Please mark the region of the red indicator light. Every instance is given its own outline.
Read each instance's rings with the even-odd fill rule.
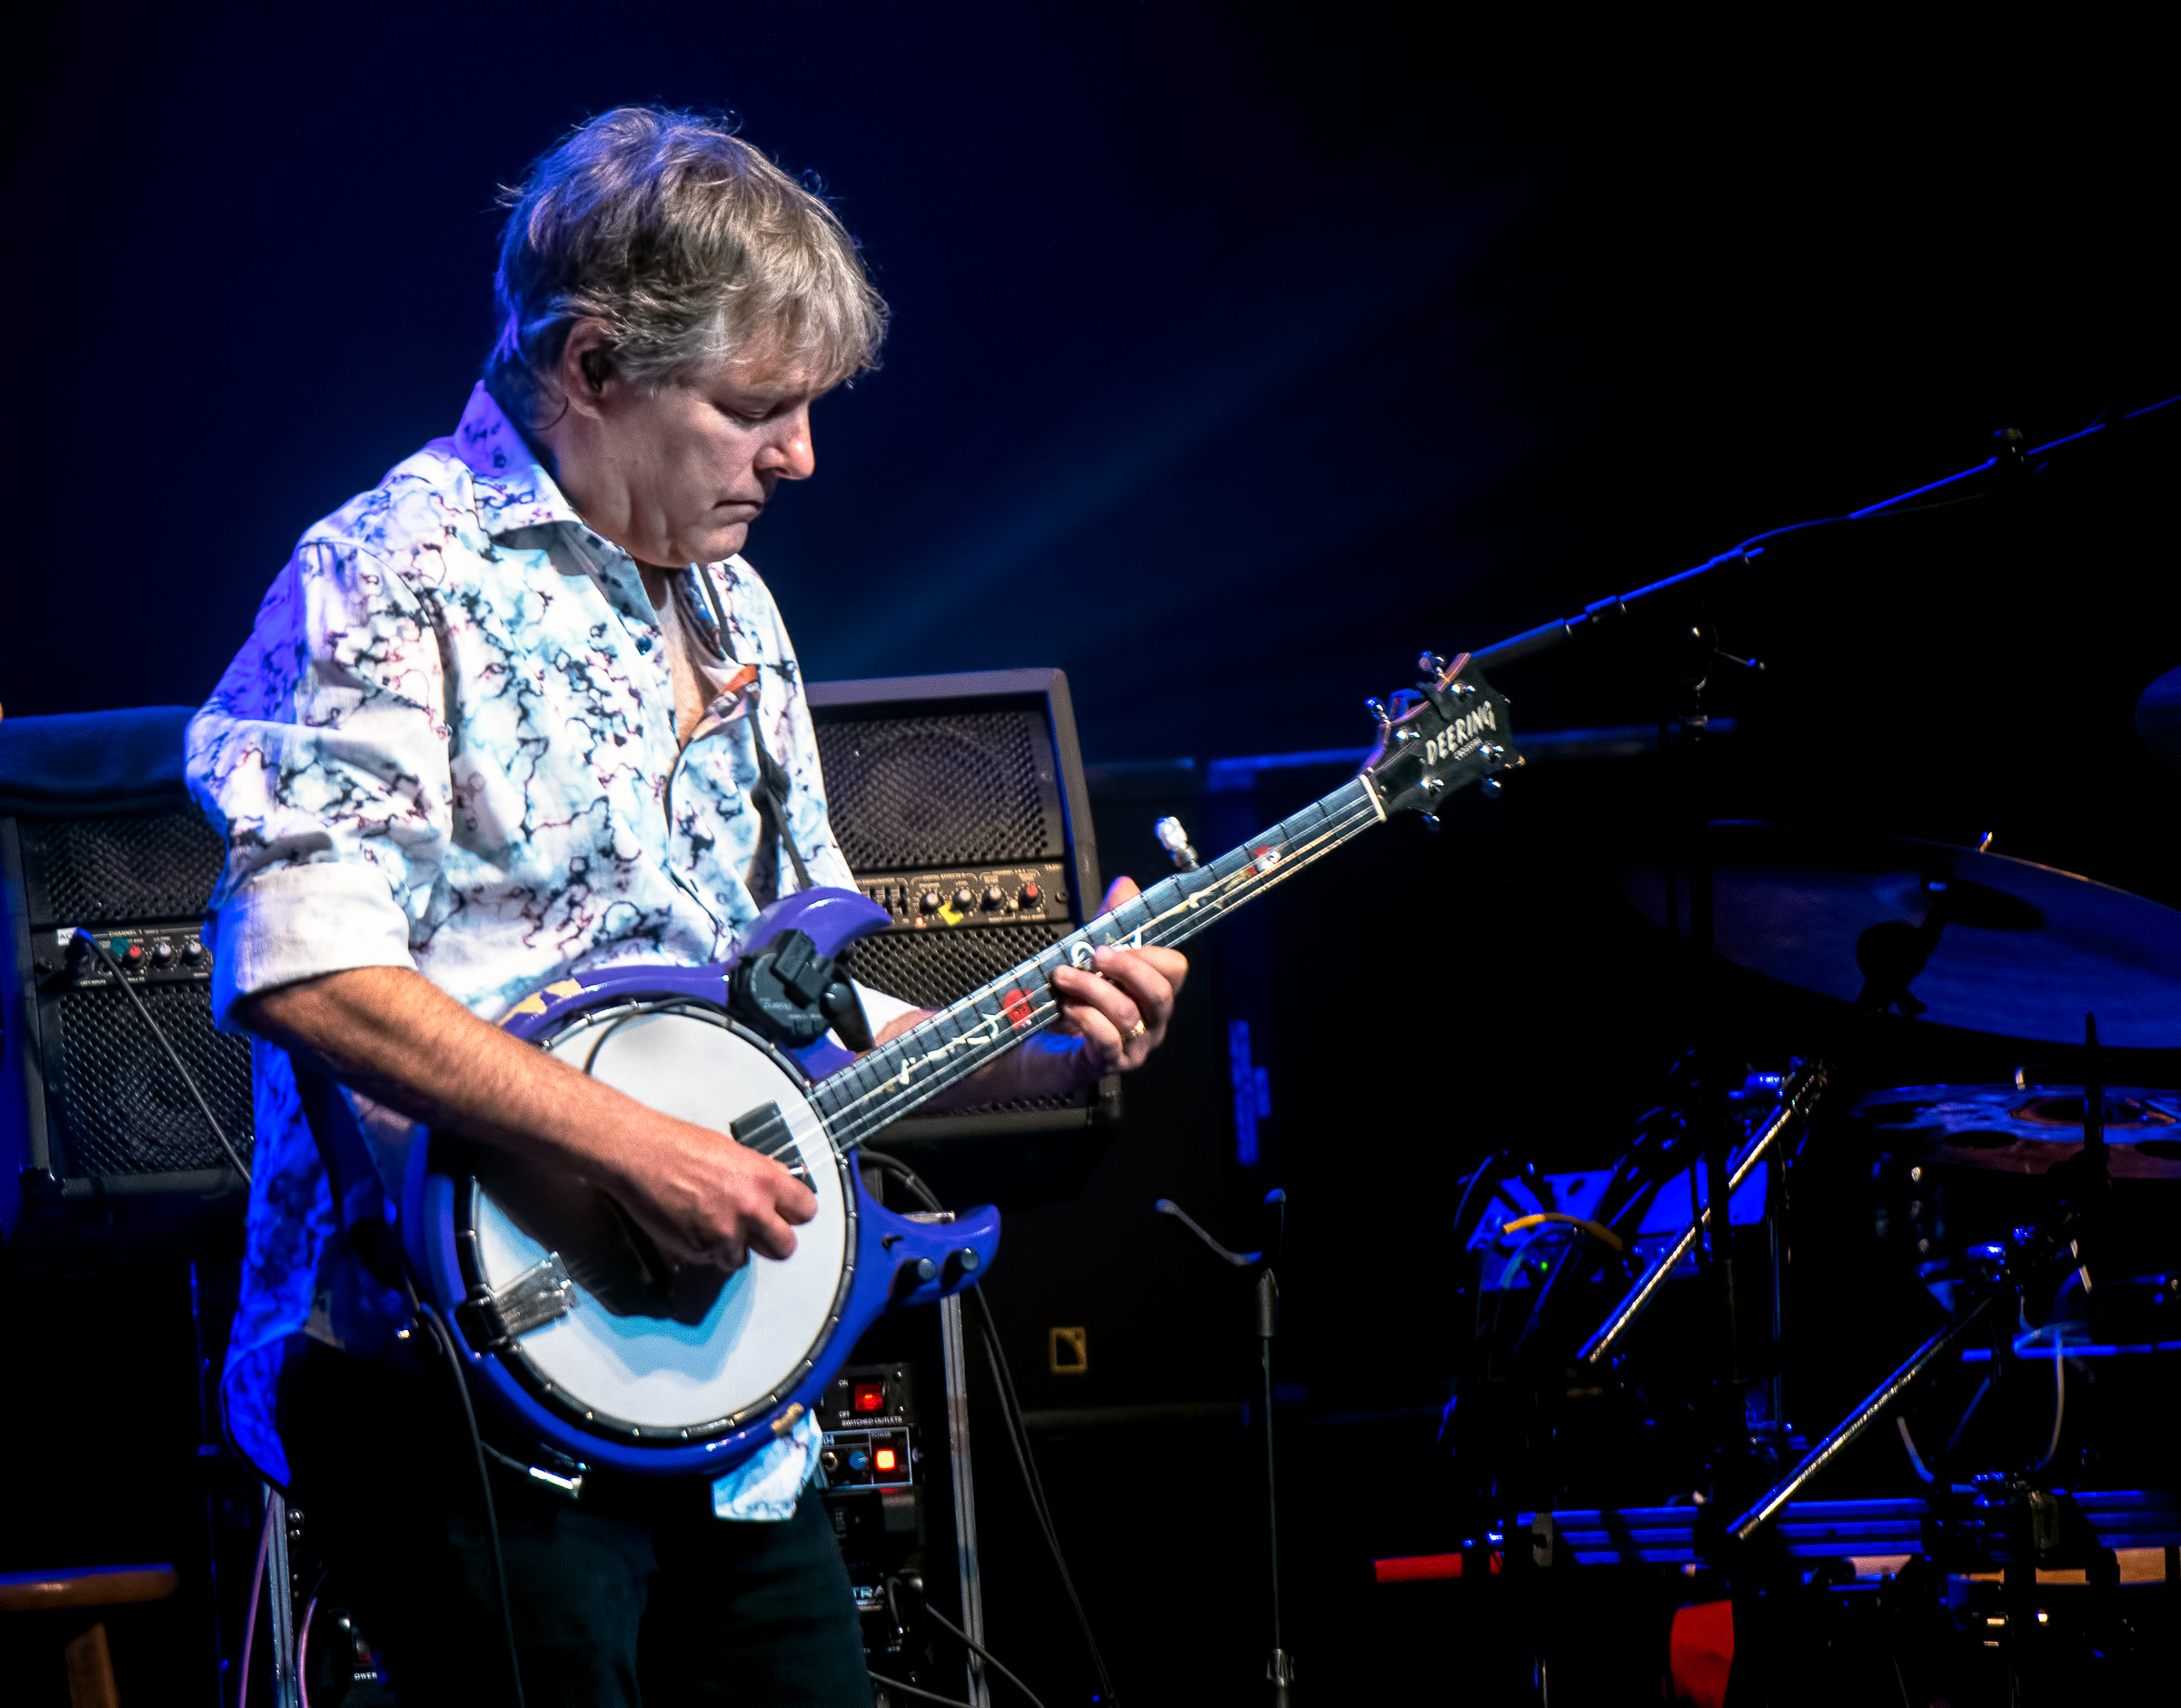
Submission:
[[[898,1465],[898,1456],[896,1451],[890,1447],[877,1448],[874,1454],[874,1465],[877,1470],[886,1472],[895,1470]]]
[[[884,1391],[881,1384],[854,1384],[851,1395],[851,1408],[854,1413],[861,1414],[877,1413],[884,1410]]]

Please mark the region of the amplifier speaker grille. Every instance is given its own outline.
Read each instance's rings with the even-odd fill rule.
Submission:
[[[852,873],[868,889],[921,871],[1051,860],[1066,862],[1074,913],[1090,903],[1097,860],[1065,677],[1055,670],[851,683],[810,683],[809,690],[832,828]],[[924,930],[896,927],[859,940],[853,953],[854,975],[867,985],[925,1008],[943,1008],[1042,951],[1074,928],[1064,920],[991,922],[980,918]],[[911,1116],[890,1130],[898,1138],[942,1128],[951,1136],[1034,1131],[1118,1112],[1118,1090],[1110,1085],[1099,1093],[991,1103],[933,1117]]]
[[[241,1230],[246,1192],[164,1049],[124,992],[61,965],[55,931],[80,926],[107,938],[156,938],[164,947],[199,935],[224,858],[224,838],[176,791],[164,809],[112,811],[88,798],[65,814],[0,817],[0,862],[7,875],[5,912],[16,975],[4,993],[10,1024],[0,1120],[0,1172],[18,1200],[0,1207],[10,1248],[28,1266],[144,1262],[155,1256],[232,1250]],[[254,1133],[250,1045],[215,1032],[211,1016],[209,960],[131,982],[238,1152],[249,1156]]]
[[[65,1173],[77,1177],[184,1173],[228,1166],[194,1101],[124,994],[108,988],[65,991],[55,1005],[65,1089]],[[246,1040],[214,1031],[206,985],[142,988],[138,994],[185,1065],[224,1130],[239,1147],[248,1144],[253,1129],[251,1054]]]
[[[860,940],[853,950],[854,975],[864,983],[924,1008],[942,1008],[1043,950],[1067,932],[1047,925],[1021,925],[922,933],[883,933]]]
[[[858,873],[1054,857],[1060,853],[1058,828],[1046,807],[1039,770],[1045,736],[1043,711],[1001,710],[853,719],[819,723],[816,730],[832,821],[848,863]]]
[[[222,869],[225,850],[222,836],[194,809],[163,813],[118,817],[25,818],[20,820],[27,907],[33,927],[105,924],[202,916]]]

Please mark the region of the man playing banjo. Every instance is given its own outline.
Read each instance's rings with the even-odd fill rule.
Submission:
[[[423,1124],[601,1186],[670,1260],[725,1270],[791,1254],[818,1200],[785,1167],[711,1127],[668,1117],[498,1029],[513,1005],[553,980],[631,962],[716,963],[775,897],[806,886],[853,886],[831,828],[797,663],[770,593],[739,551],[778,482],[812,474],[812,404],[873,362],[885,312],[826,204],[712,122],[632,107],[593,119],[540,160],[511,206],[496,282],[500,334],[459,424],[305,534],[187,740],[192,788],[229,840],[217,905],[214,1007],[222,1027],[254,1035],[256,1145],[244,1287],[223,1385],[233,1437],[306,1511],[365,1628],[384,1643],[403,1705],[505,1700],[508,1669],[473,1458],[452,1385],[433,1365],[405,1295],[361,1261],[346,1234],[356,1183],[335,1204],[298,1087],[330,1070],[373,1143]],[[513,1637],[528,1703],[868,1703],[871,1695],[845,1568],[810,1479],[820,1439],[810,1415],[715,1490],[699,1478],[602,1477],[570,1504],[495,1453],[492,1469]],[[1062,1023],[954,1089],[955,1101],[1046,1096],[1137,1066],[1161,1042],[1187,965],[1174,950],[1142,948],[1052,975]],[[924,1017],[891,997],[863,993],[881,1042]]]

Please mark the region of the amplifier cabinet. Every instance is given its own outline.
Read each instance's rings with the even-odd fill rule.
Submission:
[[[1083,923],[1100,898],[1098,859],[1076,729],[1064,672],[1045,669],[807,683],[832,828],[859,888],[890,911],[891,924],[855,945],[854,972],[866,984],[926,1008],[943,1007],[1038,953]],[[881,1135],[878,1142],[1059,1130],[1118,1117],[1118,1076],[1085,1093],[910,1117]]]
[[[174,1066],[120,984],[96,958],[70,948],[79,928],[104,944],[192,1075],[236,1149],[247,1157],[254,1136],[250,1048],[246,1040],[214,1031],[210,1003],[213,955],[204,939],[207,904],[224,857],[221,838],[192,806],[109,815],[88,803],[47,816],[0,816],[0,875],[4,875],[7,957],[0,993],[5,1053],[0,1069],[0,1226],[13,1257],[30,1267],[146,1260],[168,1255],[225,1252],[237,1245],[247,1195]]]

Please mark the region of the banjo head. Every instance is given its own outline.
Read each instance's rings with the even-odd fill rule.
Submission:
[[[844,1309],[853,1275],[856,1202],[844,1159],[834,1155],[793,1064],[709,1003],[682,1000],[617,1003],[579,1015],[543,1042],[550,1053],[658,1110],[726,1133],[730,1123],[768,1104],[777,1105],[792,1143],[779,1157],[803,1177],[819,1198],[816,1217],[795,1229],[798,1248],[783,1262],[753,1254],[738,1272],[673,1267],[603,1191],[479,1152],[456,1193],[457,1243],[465,1285],[498,1292],[556,1252],[571,1280],[573,1309],[522,1333],[495,1355],[533,1395],[585,1432],[634,1443],[681,1444],[723,1435],[753,1422],[783,1400],[818,1359]]]

